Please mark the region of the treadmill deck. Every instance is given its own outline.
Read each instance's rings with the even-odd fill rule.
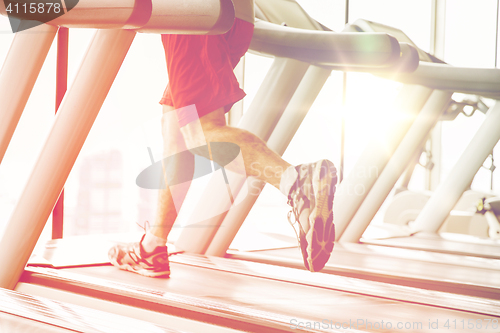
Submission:
[[[322,273],[312,273],[304,270],[224,258],[180,254],[171,256],[171,277],[167,279],[154,279],[119,270],[108,264],[64,268],[28,267],[20,283],[61,290],[67,293],[78,294],[137,307],[242,330],[258,332],[296,331],[298,325],[314,327],[311,331],[334,330],[347,332],[366,331],[380,331],[381,320],[395,328],[400,323],[414,322],[413,332],[435,332],[428,322],[438,322],[442,330],[446,323],[473,320],[497,319],[500,315],[500,301],[421,289]],[[466,328],[455,327],[454,332],[471,332]],[[366,324],[378,324],[378,330]],[[342,325],[349,325],[349,329],[340,329]],[[484,332],[497,331],[485,329]]]

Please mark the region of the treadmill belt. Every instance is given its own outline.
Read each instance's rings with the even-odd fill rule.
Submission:
[[[321,272],[326,273],[396,284],[433,290],[456,293],[472,296],[491,298],[500,300],[500,264],[498,260],[488,258],[468,257],[443,253],[437,253],[425,251],[373,245],[348,243],[350,244],[336,244],[330,260]],[[250,252],[232,251],[228,254],[230,258],[240,259],[289,267],[304,269],[300,249],[290,248]]]
[[[497,315],[485,314],[489,311],[472,312],[437,306],[432,306],[380,296],[370,296],[355,292],[357,281],[351,278],[352,290],[348,292],[329,287],[262,277],[252,274],[254,264],[271,272],[280,267],[239,261],[241,267],[249,269],[232,272],[228,269],[202,267],[196,260],[189,260],[189,256],[179,255],[171,264],[172,276],[168,279],[151,279],[117,269],[109,265],[58,269],[32,267],[27,269],[21,282],[39,284],[141,307],[156,311],[163,311],[190,318],[214,323],[225,326],[259,332],[264,331],[294,331],[301,326],[319,331],[330,331],[345,326],[339,331],[391,331],[403,326],[410,327],[412,332],[436,332],[436,325],[443,330],[455,322],[454,332],[471,332],[467,327],[460,327],[455,324],[470,321],[484,321],[482,332],[497,332],[499,328],[485,328],[487,320],[497,320]],[[288,269],[287,274],[294,273],[313,277],[319,275],[328,280],[329,275]],[[213,258],[217,261],[238,262],[221,258]],[[491,308],[495,309],[499,305],[493,302]],[[485,300],[486,309],[491,301]],[[212,258],[206,258],[206,262],[210,263]],[[423,297],[427,290],[421,290]]]
[[[0,332],[10,333],[33,332],[55,333],[76,332],[83,332],[106,333],[114,332],[127,333],[137,332],[150,333],[180,333],[180,332],[153,324],[148,322],[116,315],[56,301],[50,299],[28,295],[13,291],[0,288]]]
[[[383,239],[371,240],[362,239],[361,241],[366,244],[370,244],[411,249],[414,249],[444,253],[472,256],[495,259],[500,259],[500,242],[491,240],[483,240],[483,243],[478,242],[474,243],[472,241],[472,237],[464,238],[469,240],[469,242],[447,239],[435,234],[419,233],[412,236]]]

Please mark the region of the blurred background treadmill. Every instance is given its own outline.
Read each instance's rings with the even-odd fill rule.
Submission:
[[[469,148],[469,156],[463,157],[460,163],[468,168],[465,174],[459,164],[455,173],[460,175],[461,189],[454,189],[455,202],[443,210],[441,224],[436,223],[437,228],[423,233],[414,225],[412,230],[408,225],[409,220],[399,223],[390,219],[386,213],[385,225],[372,227],[370,232],[358,243],[365,230],[400,177],[411,177],[411,165],[420,154],[428,134],[439,120],[449,119],[451,112],[457,114],[454,102],[451,98],[453,92],[473,94],[496,99],[500,88],[500,75],[497,69],[458,68],[447,65],[442,61],[418,48],[401,30],[365,20],[359,20],[347,27],[345,31],[386,32],[397,38],[400,43],[407,43],[417,49],[420,62],[419,67],[415,72],[406,74],[376,74],[406,83],[395,104],[407,109],[415,106],[419,115],[406,130],[401,130],[401,124],[396,124],[392,133],[382,140],[374,138],[373,142],[384,142],[369,145],[353,170],[370,170],[374,168],[381,171],[380,176],[362,180],[354,174],[348,175],[339,188],[335,208],[335,220],[338,240],[329,264],[323,271],[342,275],[445,291],[453,291],[465,294],[499,298],[499,282],[498,244],[496,240],[449,233],[439,236],[434,233],[447,218],[445,226],[450,230],[460,228],[464,213],[458,215],[459,220],[453,220],[453,209],[454,204],[474,208],[481,195],[465,190],[482,163],[498,140],[494,128],[486,132],[483,127],[477,132],[484,137],[475,139],[476,145]],[[297,248],[250,251],[249,252],[228,250],[229,257],[301,268],[302,264],[300,252]],[[397,199],[404,196],[408,212],[422,201],[420,194],[413,194],[406,189],[397,189]],[[439,210],[451,195],[448,190],[441,194],[436,194],[433,199]],[[354,187],[360,183],[368,190],[360,196],[345,190]],[[401,201],[395,200],[392,210],[405,211]],[[496,113],[497,106],[493,106],[489,112],[490,118],[484,121],[485,127],[492,122],[491,114]],[[386,147],[392,147],[392,158],[384,157]],[[451,175],[448,184],[458,185]],[[430,210],[426,219],[435,212]],[[219,250],[210,254],[221,255]],[[467,215],[470,223],[472,213]],[[470,242],[461,242],[462,238]]]

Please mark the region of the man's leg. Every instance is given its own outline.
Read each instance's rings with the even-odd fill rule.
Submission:
[[[167,182],[166,189],[160,189],[158,195],[158,201],[156,215],[154,222],[151,226],[143,242],[144,248],[149,252],[153,250],[156,246],[165,245],[169,234],[177,217],[178,211],[184,200],[189,188],[190,182],[185,183],[170,187],[168,181],[175,179],[178,174],[192,171],[191,167],[194,163],[194,157],[191,153],[183,154],[178,154],[187,150],[182,133],[180,132],[177,117],[172,106],[164,105],[163,108],[162,129],[163,143],[163,156],[164,180]],[[192,173],[190,177],[182,177],[185,178],[192,178]]]
[[[312,271],[318,271],[322,269],[328,260],[333,249],[335,236],[333,220],[333,201],[337,179],[335,167],[329,160],[321,160],[315,163],[305,164],[293,167],[274,152],[258,137],[247,131],[226,125],[223,107],[181,128],[187,147],[193,151],[195,147],[200,147],[212,142],[229,142],[239,146],[243,157],[243,165],[236,165],[236,170],[231,170],[242,174],[244,170],[247,176],[253,176],[278,188],[288,198],[288,202],[291,206],[295,222],[289,220],[296,231],[306,268]],[[213,152],[209,152],[210,156],[204,156],[217,162]],[[221,160],[229,160],[222,156]]]
[[[226,124],[224,113],[224,109],[221,108],[198,119],[200,120],[192,122],[181,128],[181,131],[185,139],[187,147],[192,148],[203,146],[211,142],[225,142],[237,144],[241,150],[244,165],[233,165],[233,171],[251,176],[268,183],[279,189],[282,175],[291,165],[285,161],[276,153],[269,148],[264,141],[255,135],[245,130],[228,126]]]
[[[186,170],[191,173],[194,157],[191,153],[179,154],[187,149],[180,131],[176,115],[171,106],[163,106],[162,133],[164,141],[163,163],[164,171],[164,179],[166,183],[166,189],[159,189],[157,213],[154,223],[139,242],[122,245],[117,245],[110,249],[108,256],[112,264],[120,269],[127,270],[149,277],[156,277],[169,276],[170,272],[168,256],[168,251],[166,245],[167,238],[177,217],[177,213],[186,195],[190,182],[169,187],[168,181],[176,178],[178,173],[184,173],[182,179],[191,179],[193,175],[186,175]]]

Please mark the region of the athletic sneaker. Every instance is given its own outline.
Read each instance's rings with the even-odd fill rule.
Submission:
[[[157,246],[154,251],[150,253],[146,252],[141,244],[145,236],[145,234],[139,242],[121,245],[119,244],[114,246],[109,250],[108,255],[111,263],[117,268],[137,273],[144,276],[151,277],[169,277],[170,272],[167,246]]]
[[[288,215],[288,219],[297,234],[304,261],[305,267],[309,270],[313,272],[321,270],[325,265],[328,260],[333,249],[335,237],[335,230],[333,222],[333,202],[337,181],[336,170],[332,162],[325,160],[321,160],[315,163],[298,165],[294,168],[298,171],[298,176],[291,188],[288,197],[288,203],[292,208]],[[291,216],[293,212],[295,222],[291,222]]]

